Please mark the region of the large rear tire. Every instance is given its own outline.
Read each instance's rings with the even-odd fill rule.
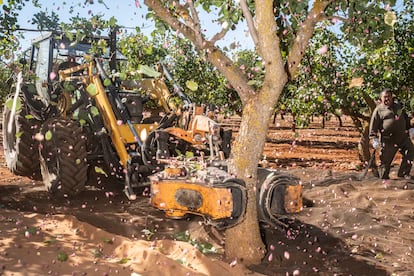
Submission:
[[[11,118],[12,114],[12,110],[5,103],[3,110],[2,132],[3,136],[4,157],[8,168],[11,172],[17,175],[28,177],[35,180],[41,180],[38,149],[38,144],[34,137],[34,135],[38,130],[41,124],[38,120],[29,115],[29,113],[23,99],[18,98],[20,109],[15,112],[14,118]],[[12,120],[11,128],[9,130],[9,120]],[[11,101],[13,97],[9,97],[7,101]]]
[[[80,126],[75,122],[68,119],[60,118],[53,118],[46,121],[42,126],[41,133],[44,137],[40,145],[40,163],[43,182],[49,192],[53,195],[58,197],[65,196],[73,196],[83,191],[87,180],[88,166],[87,161],[86,138]]]

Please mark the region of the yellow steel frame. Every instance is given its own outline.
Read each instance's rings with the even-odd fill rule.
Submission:
[[[60,80],[66,80],[81,79],[86,86],[93,83],[96,87],[96,93],[92,96],[95,100],[97,106],[103,118],[104,124],[106,128],[123,167],[126,168],[132,157],[128,152],[125,144],[137,142],[135,137],[128,125],[118,124],[116,117],[105,91],[105,89],[95,68],[95,61],[92,60],[88,63],[59,71]],[[141,139],[145,140],[146,136],[157,127],[157,124],[132,124],[133,127],[140,136]],[[87,69],[88,74],[83,76],[72,76],[72,74],[80,71],[84,71]]]

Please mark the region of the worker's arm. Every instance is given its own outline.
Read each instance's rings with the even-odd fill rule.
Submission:
[[[375,109],[372,114],[370,122],[369,131],[369,139],[378,138],[378,134],[380,130],[381,125],[382,125],[380,117],[378,113],[378,109]]]

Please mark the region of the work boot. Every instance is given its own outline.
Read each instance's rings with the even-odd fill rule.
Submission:
[[[404,161],[402,161],[397,174],[399,178],[400,177],[403,177],[410,176],[410,172],[412,167],[411,161],[409,162],[407,162],[403,160]]]
[[[414,180],[414,176],[412,176],[408,174],[409,175],[398,175],[399,178],[402,178],[406,180]]]

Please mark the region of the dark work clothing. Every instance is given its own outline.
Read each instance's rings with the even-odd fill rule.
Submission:
[[[381,145],[382,145],[380,156],[380,168],[379,172],[381,178],[385,179],[389,178],[390,167],[397,151],[400,151],[403,157],[398,174],[399,177],[409,176],[414,158],[414,147],[408,133],[410,126],[410,121],[402,106],[396,103],[389,107],[381,103],[377,106],[372,115],[370,125],[370,131],[369,135],[371,139],[380,136]]]

